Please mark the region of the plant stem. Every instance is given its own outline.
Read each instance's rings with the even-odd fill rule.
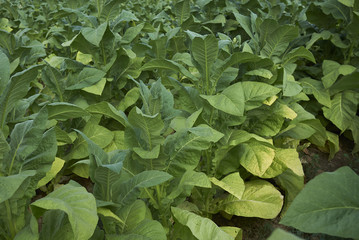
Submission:
[[[207,190],[205,194],[205,205],[204,203],[205,207],[204,212],[205,212],[205,216],[209,218],[210,216],[209,211],[210,197],[211,193],[210,195],[210,190]]]
[[[352,42],[350,46],[349,51],[347,57],[344,62],[344,64],[349,64],[352,56],[353,54],[354,43]]]
[[[152,201],[154,205],[155,208],[159,208],[159,206],[153,195],[149,192],[147,188],[144,188],[144,189],[148,196]]]
[[[97,5],[98,15],[98,19],[99,19],[101,15],[101,11],[100,0],[97,0]]]
[[[15,237],[16,233],[16,227],[13,221],[12,216],[11,209],[10,205],[9,200],[6,200],[5,202],[7,217],[9,224],[10,232],[12,240]]]
[[[20,146],[20,145],[19,143],[16,149],[13,157],[12,158],[9,169],[8,174],[9,177],[11,175],[14,162],[15,162],[16,154]]]
[[[209,175],[211,171],[211,166],[212,162],[211,161],[210,154],[211,146],[206,152],[206,169],[207,175]]]
[[[164,210],[165,210],[162,205],[162,193],[160,185],[156,185],[156,190],[158,202],[157,203],[159,208],[158,208],[161,221],[162,221],[162,225],[166,228],[168,227],[168,223],[165,213],[164,215]]]

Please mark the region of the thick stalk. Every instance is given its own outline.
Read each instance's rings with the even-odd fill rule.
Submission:
[[[211,193],[209,189],[208,191],[206,188],[205,192],[206,191],[204,195],[205,195],[205,210],[204,208],[205,212],[204,210],[205,217],[210,218],[209,208],[210,202]]]
[[[101,15],[101,10],[102,12],[101,8],[100,3],[101,0],[97,0],[97,5],[98,15],[98,19],[99,19]]]
[[[159,209],[159,206],[153,195],[149,192],[147,188],[144,188],[145,191],[149,197],[152,201],[154,205],[155,208],[158,209]]]
[[[158,184],[156,187],[157,199],[157,203],[159,208],[158,208],[160,215],[160,217],[162,224],[166,230],[168,227],[168,221],[166,217],[164,206],[162,204],[162,193],[161,188]]]
[[[352,42],[350,46],[348,54],[344,62],[344,64],[349,64],[352,56],[353,54],[354,43]]]
[[[10,200],[6,200],[5,202],[7,218],[9,225],[10,230],[11,238],[14,239],[16,234],[16,227],[13,221],[12,216],[11,209],[9,201]]]

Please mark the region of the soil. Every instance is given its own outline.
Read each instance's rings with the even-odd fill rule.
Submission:
[[[300,154],[300,158],[302,162],[305,175],[305,182],[309,181],[319,174],[325,172],[331,172],[343,166],[349,166],[359,175],[359,153],[352,154],[351,149],[353,149],[353,142],[352,142],[344,138],[339,140],[341,141],[340,150],[330,162],[328,159],[328,154],[321,151],[314,147],[310,147],[303,150]],[[270,220],[258,218],[233,217],[229,220],[219,215],[217,215],[212,218],[218,224],[224,226],[233,226],[240,227],[243,231],[243,240],[266,240],[276,228],[281,228],[307,240],[336,240],[345,239],[322,234],[312,234],[304,233],[296,229],[279,224],[280,217]]]

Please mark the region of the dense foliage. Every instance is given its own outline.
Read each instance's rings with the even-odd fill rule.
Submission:
[[[354,224],[359,221],[358,176],[349,168],[343,168],[331,174],[327,173],[317,177],[304,188],[304,173],[297,151],[311,144],[328,153],[331,159],[339,149],[339,135],[343,135],[356,143],[353,152],[359,152],[359,47],[359,1],[349,0],[230,0],[132,1],[120,0],[62,1],[46,0],[0,0],[0,239],[155,239],[243,239],[240,227],[218,226],[210,219],[213,214],[271,219],[283,215],[282,223],[307,232],[319,232],[342,237],[357,237],[359,233]],[[278,229],[269,239],[297,239]]]

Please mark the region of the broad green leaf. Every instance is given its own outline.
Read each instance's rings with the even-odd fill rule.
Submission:
[[[158,157],[160,153],[160,145],[157,145],[150,150],[145,150],[143,149],[138,147],[134,147],[132,150],[143,159],[153,159],[158,158]]]
[[[22,55],[20,59],[20,64],[30,64],[28,65],[36,64],[39,60],[41,58],[45,57],[46,55],[45,47],[40,41],[36,40],[32,40],[27,44],[27,48],[26,55]]]
[[[312,135],[316,133],[316,130],[309,125],[305,123],[301,122],[297,123],[294,123],[290,124],[287,128],[283,129],[279,134],[279,136],[286,137],[290,137],[290,138],[299,140],[306,139],[310,138]]]
[[[283,79],[283,95],[287,97],[292,97],[297,95],[302,91],[302,87],[299,84],[295,79],[293,75],[288,73],[288,72],[285,68],[282,69],[283,71],[282,75]]]
[[[192,127],[194,127],[193,126],[202,112],[202,108],[193,113],[187,118],[179,116],[175,118],[171,121],[170,127],[177,132],[182,130],[186,130]]]
[[[250,121],[248,125],[248,130],[249,128],[251,132],[260,136],[267,137],[271,137],[275,136],[279,133],[282,128],[284,122],[284,118],[281,116],[276,115],[276,111],[272,111],[268,112],[268,109],[266,109],[260,114],[259,114],[255,117],[251,117]]]
[[[81,29],[81,32],[85,39],[89,42],[98,47],[103,37],[107,27],[107,23],[105,22],[97,27],[96,29],[88,27],[85,27]]]
[[[259,82],[240,82],[232,85],[226,88],[221,94],[212,96],[204,95],[200,96],[205,99],[215,108],[230,114],[237,116],[243,116],[243,110],[250,110],[258,107],[262,105],[264,100],[275,95],[280,92],[280,89],[272,86],[268,84]]]
[[[188,196],[190,195],[192,190],[194,186],[205,188],[211,188],[211,183],[209,179],[206,174],[202,172],[198,172],[191,170],[187,170],[182,176],[178,183],[177,181],[174,187],[173,186],[173,190],[167,197],[167,198],[172,199],[174,199],[184,192],[185,195]]]
[[[128,91],[125,96],[124,99],[122,99],[118,107],[119,110],[124,111],[130,106],[131,106],[136,103],[140,96],[139,89],[136,87]]]
[[[207,125],[203,124],[201,124],[197,126],[189,129],[188,131],[195,134],[196,135],[204,138],[208,141],[213,142],[217,142],[225,135],[221,133],[212,128]]]
[[[315,5],[320,6],[323,12],[327,15],[331,14],[335,19],[338,19],[346,21],[347,23],[350,22],[349,15],[350,17],[350,12],[349,8],[343,5],[337,0],[328,0],[324,2],[316,2]]]
[[[0,18],[0,29],[4,30],[8,32],[11,32],[13,30],[10,26],[12,25],[9,24],[9,20],[6,18]]]
[[[210,239],[217,240],[233,240],[235,239],[219,228],[214,222],[207,218],[204,218],[200,216],[185,210],[175,207],[171,207],[172,214],[178,222],[183,225],[188,227],[196,238],[200,240],[206,240]]]
[[[304,123],[308,125],[316,131],[308,140],[314,144],[321,147],[324,147],[328,139],[328,138],[325,127],[322,124],[319,119],[313,119],[309,120],[306,120]]]
[[[285,192],[285,200],[281,215],[283,215],[287,210],[289,206],[290,206],[297,195],[303,188],[304,186],[304,172],[299,175],[295,173],[289,168],[288,168],[281,174],[275,178],[275,182],[280,186],[281,190],[282,188]]]
[[[283,64],[292,63],[296,62],[299,58],[304,58],[314,63],[316,63],[315,59],[313,55],[309,50],[302,46],[292,50],[287,54],[283,57]]]
[[[126,181],[119,184],[116,183],[114,187],[113,201],[121,205],[128,205],[134,201],[138,197],[140,193],[140,188],[146,188],[158,185],[171,179],[172,177],[171,175],[165,172],[154,170],[148,170],[150,171],[145,171],[138,174]]]
[[[195,133],[189,133],[183,130],[175,133],[167,137],[164,144],[164,151],[169,157],[166,163],[165,171],[170,173],[175,176],[179,176],[183,174],[186,170],[193,170],[198,164],[201,157],[201,151],[209,148],[211,144],[211,140],[219,139],[221,135],[218,131],[213,130],[213,135],[211,136],[204,137],[200,135],[196,135]],[[210,133],[212,131],[206,131],[206,133]]]
[[[135,107],[130,111],[128,119],[130,124],[133,130],[131,133],[130,129],[126,128],[125,135],[125,140],[128,141],[132,138],[136,138],[138,146],[139,146],[146,150],[152,150],[155,146],[155,145],[159,144],[164,141],[160,134],[164,127],[164,124],[159,113],[153,116],[147,115],[142,112],[139,108]],[[132,147],[136,147],[130,143],[129,145]]]
[[[356,90],[358,93],[357,89],[359,89],[359,81],[357,81],[357,80],[359,76],[359,72],[357,71],[354,72],[344,76],[334,83],[330,88],[330,94],[333,95],[339,92],[347,90]]]
[[[273,105],[273,112],[274,112],[280,116],[285,118],[288,119],[293,120],[298,118],[299,117],[297,113],[293,107],[294,106],[290,106],[290,107],[287,105],[277,101]],[[300,106],[299,103],[298,105],[294,105],[296,106]],[[313,117],[314,119],[314,116]]]
[[[170,60],[162,59],[152,59],[152,60],[146,63],[142,66],[140,70],[142,71],[146,71],[156,69],[170,70],[171,71],[179,72],[184,76],[193,81],[198,81],[198,79],[194,76],[184,67],[180,64]]]
[[[90,167],[89,172],[91,180],[95,183],[93,192],[95,196],[98,200],[103,200],[108,202],[112,200],[113,187],[116,182],[119,178],[120,173],[123,165],[123,160],[125,159],[128,152],[121,152],[117,150],[108,154],[104,152],[104,150],[87,136],[83,132],[77,131],[83,139],[85,139],[88,145],[88,152],[90,156]]]
[[[161,117],[164,121],[166,127],[169,121],[176,116],[179,115],[179,111],[174,108],[174,99],[173,95],[169,90],[165,88],[161,82],[161,78],[151,86],[150,91],[141,81],[140,86],[140,93],[142,98],[143,104],[142,110],[143,110],[145,114],[150,115],[154,115],[160,112]]]
[[[49,64],[42,71],[42,80],[46,85],[46,86],[50,88],[52,92],[53,92],[58,96],[60,101],[62,102],[64,101],[63,96],[64,90],[65,92],[66,83],[66,79],[61,73],[59,70]]]
[[[273,56],[278,56],[282,54],[287,48],[288,47],[290,42],[294,40],[298,35],[298,27],[289,25],[283,25],[279,27],[269,35],[266,41],[265,45],[261,51],[261,55],[271,58]]]
[[[359,230],[356,223],[358,218],[359,212],[358,210],[359,206],[359,176],[347,166],[341,168],[334,172],[330,173],[322,173],[309,182],[305,187],[298,195],[295,199],[280,223],[285,225],[294,227],[302,231],[312,233],[323,233],[340,237],[349,238],[356,238],[359,234]]]
[[[124,9],[125,10],[122,10],[120,14],[115,16],[118,17],[114,20],[115,24],[115,25],[119,23],[124,22],[139,21],[139,19],[130,11],[128,11]]]
[[[225,176],[223,179],[219,180],[213,177],[211,179],[212,183],[218,186],[224,190],[231,194],[239,199],[241,199],[243,195],[245,189],[245,185],[243,180],[240,176],[238,172]]]
[[[87,160],[82,160],[78,161],[69,167],[73,173],[83,178],[89,178],[90,174],[89,176],[90,169],[89,164],[90,166],[90,160],[86,159]]]
[[[276,20],[272,19],[264,19],[263,22],[260,23],[260,28],[259,26],[260,32],[260,41],[263,45],[268,38],[269,38],[271,33],[275,31],[278,27],[278,23]]]
[[[215,95],[211,96],[207,95],[200,95],[200,96],[208,101],[210,105],[217,109],[229,114],[236,116],[243,116],[244,108],[244,99],[243,94],[240,93],[235,95],[229,96],[229,97],[224,94]],[[231,97],[236,97],[232,100]]]
[[[88,68],[86,67],[77,75],[78,81],[74,84],[70,86],[67,87],[66,90],[71,90],[82,89],[93,85],[100,81],[106,74],[106,73],[102,71],[95,68]]]
[[[127,119],[126,115],[121,111],[118,110],[109,103],[107,102],[101,102],[89,106],[89,107],[85,109],[90,113],[97,114],[101,114],[107,117],[110,117],[116,120],[124,126],[126,125]]]
[[[102,78],[100,81],[93,85],[88,87],[83,88],[82,90],[87,92],[90,93],[101,96],[106,84],[107,80],[106,78]]]
[[[1,188],[0,195],[0,203],[1,203],[11,198],[21,185],[26,179],[35,175],[37,171],[33,170],[28,170],[30,171],[24,171],[20,173],[15,175],[6,176],[0,176],[0,190]]]
[[[119,15],[119,11],[121,10],[121,3],[125,2],[125,0],[113,0],[111,1],[104,1],[104,6],[103,4],[102,8],[98,9],[100,16],[101,17],[99,17],[102,21],[107,22],[114,19],[115,18]]]
[[[9,113],[15,106],[16,102],[24,97],[28,91],[29,86],[32,81],[36,79],[38,72],[42,67],[41,65],[37,65],[30,67],[23,71],[13,75],[10,80],[7,84],[0,97],[0,129],[3,130],[5,124],[6,118]]]
[[[269,240],[285,240],[283,239],[290,240],[303,240],[303,239],[296,236],[279,228],[278,228],[273,231],[273,233],[269,236],[270,237],[266,239]]]
[[[212,70],[212,66],[216,60],[218,53],[218,41],[214,35],[206,35],[208,36],[202,38],[198,37],[194,38],[192,42],[191,50],[193,58],[199,65],[203,83],[203,87],[207,88],[207,90],[211,87],[210,84],[210,75]]]
[[[90,54],[85,54],[79,51],[78,50],[76,57],[76,61],[77,61],[85,65],[88,65],[93,59],[92,55]]]
[[[253,134],[243,130],[235,130],[231,132],[230,137],[228,140],[228,145],[231,146],[236,146],[242,143],[248,142],[252,138],[260,142],[268,143],[272,144],[273,143],[272,139],[267,139],[262,137],[255,134]]]
[[[180,26],[181,26],[183,22],[187,20],[190,16],[190,1],[188,0],[178,1],[174,6],[174,12],[176,16],[177,21],[179,25]]]
[[[283,201],[283,197],[281,194],[273,185],[266,181],[262,180],[253,180],[255,181],[245,182],[245,190],[241,199],[239,199],[231,194],[224,200],[220,204],[220,209],[231,215],[234,215],[248,217],[258,217],[267,219],[271,219],[276,217],[282,209]]]
[[[338,70],[339,69],[341,65],[338,63],[334,61],[328,60],[324,60],[322,64],[323,74],[322,81],[325,88],[329,88],[337,79],[340,74]]]
[[[27,158],[21,161],[18,161],[16,165],[20,163],[22,164],[19,167],[20,171],[31,170],[35,170],[40,174],[38,175],[44,176],[50,169],[52,164],[55,159],[57,148],[55,132],[53,128],[49,129],[45,133],[41,135],[41,139],[38,143],[36,150],[31,153]]]
[[[48,114],[48,118],[51,119],[62,120],[66,120],[68,119],[89,116],[89,113],[76,105],[70,103],[62,102],[56,102],[47,105]]]
[[[191,231],[188,227],[181,224],[174,224],[173,228],[173,232],[172,235],[174,239],[181,239],[194,240],[198,240],[198,238],[197,238],[193,235]]]
[[[259,76],[267,79],[271,79],[273,76],[273,75],[271,71],[267,69],[259,68],[260,69],[256,69],[251,71],[246,72],[246,75],[253,76]]]
[[[0,29],[0,46],[11,55],[13,55],[16,47],[16,42],[15,35],[4,30]]]
[[[67,215],[64,211],[58,210],[50,210],[52,211],[47,211],[42,215],[43,221],[42,228],[40,234],[40,239],[44,239],[51,238],[52,240],[73,239],[74,239],[74,235],[71,224]]]
[[[279,148],[275,150],[275,156],[272,164],[267,170],[261,177],[264,178],[273,178],[283,173],[288,168],[292,170],[296,175],[300,176],[304,176],[304,174],[301,162],[299,158],[298,152],[294,149],[279,149]]]
[[[338,0],[339,2],[348,7],[354,7],[355,0]]]
[[[339,48],[344,48],[342,49],[348,48],[348,44],[347,44],[341,39],[339,34],[337,33],[333,33],[328,30],[324,30],[319,33],[313,33],[311,38],[306,44],[306,48],[309,49],[312,47],[314,43],[321,39],[326,40],[330,40],[333,45]],[[324,61],[326,61],[325,59]]]
[[[225,226],[221,226],[220,229],[222,230],[233,237],[234,237],[234,240],[242,240],[243,230],[237,227]]]
[[[16,171],[21,168],[21,164],[25,162],[28,157],[39,148],[40,143],[43,137],[43,132],[45,131],[47,119],[47,113],[46,108],[43,108],[36,116],[34,120],[30,120],[26,121],[16,124],[13,130],[10,135],[10,151],[6,153],[5,152],[3,166],[4,168],[5,166],[10,176],[11,172],[15,170]],[[56,139],[54,143],[56,144]]]
[[[72,136],[77,135],[73,133],[75,132],[68,133],[57,126],[55,126],[55,130],[57,143],[58,146],[62,146],[68,144],[72,144],[75,137]]]
[[[323,75],[322,79],[321,79],[325,88],[328,88],[332,86],[340,75],[348,75],[352,73],[356,70],[356,68],[350,65],[341,65],[338,63],[334,61],[328,60],[324,60],[322,65],[323,71]]]
[[[119,209],[116,213],[116,214],[119,218],[123,220],[123,222],[120,226],[120,233],[124,233],[133,231],[134,228],[145,219],[151,219],[148,213],[149,210],[146,205],[142,200],[135,200],[133,203],[128,206]]]
[[[30,221],[26,226],[17,233],[14,239],[15,240],[38,240],[39,238],[38,227],[38,223],[35,217],[33,216],[31,216]]]
[[[273,147],[268,144],[263,143],[255,140],[252,140],[245,143],[239,144],[239,154],[240,152],[239,160],[241,165],[248,171],[254,175],[258,176],[262,176],[272,164],[275,156],[275,151]]]
[[[124,132],[122,131],[113,131],[114,135],[113,141],[106,147],[104,149],[105,152],[109,152],[117,150],[122,150],[126,149],[125,144]]]
[[[319,103],[325,106],[330,108],[331,104],[331,102],[329,92],[327,89],[325,89],[322,83],[322,82],[309,78],[304,78],[299,81],[303,88],[303,92],[307,94],[313,94]]]
[[[55,160],[52,164],[51,168],[47,173],[46,171],[46,176],[39,181],[37,185],[37,187],[40,187],[45,185],[53,179],[60,171],[64,165],[65,161],[60,158],[56,157],[55,156]]]
[[[102,207],[98,208],[97,209],[97,213],[103,216],[108,217],[114,219],[118,222],[122,224],[124,224],[124,221],[121,219],[109,209],[105,208],[100,208]]]
[[[10,63],[8,57],[2,52],[0,52],[0,95],[1,95],[7,84],[10,79]]]
[[[103,148],[110,144],[112,141],[114,137],[114,133],[104,127],[90,123],[88,123],[85,127],[83,131],[84,134],[91,140],[96,144]],[[74,159],[80,159],[88,156],[88,145],[85,139],[81,136],[79,136],[79,138],[75,141],[74,146],[72,150],[71,157]]]
[[[157,240],[167,240],[166,233],[163,227],[158,221],[146,219],[138,224],[135,229],[134,229],[127,235],[121,236],[121,239],[134,240],[140,239]]]
[[[226,22],[226,18],[223,14],[219,14],[221,15],[218,15],[212,20],[204,22],[203,24],[222,24],[222,27]]]
[[[78,240],[82,240],[89,239],[92,235],[96,227],[98,220],[96,204],[95,199],[92,194],[88,193],[85,188],[80,185],[76,182],[70,181],[71,182],[57,189],[45,197],[32,203],[30,206],[34,215],[38,218],[44,214],[48,210],[60,210],[66,213],[71,224],[74,235],[74,239]]]
[[[355,93],[351,91],[345,91],[335,95],[331,102],[331,108],[323,107],[323,112],[325,117],[335,124],[341,131],[345,131],[351,124],[355,115],[356,115],[358,101],[356,100]]]
[[[241,63],[245,63],[252,62],[254,63],[260,61],[262,58],[254,54],[246,52],[235,52],[226,60],[225,61],[222,65],[216,66],[212,76],[211,75],[211,80],[213,83],[217,83],[225,71],[230,67]]]
[[[128,44],[132,42],[140,33],[146,24],[142,23],[138,25],[137,26],[128,28],[123,36],[121,40],[121,43],[126,44]]]
[[[255,40],[256,39],[254,35],[253,34],[253,30],[251,24],[251,20],[248,16],[244,16],[244,15],[238,13],[238,11],[234,11],[233,13],[236,19],[239,23],[241,26],[250,37]]]
[[[149,42],[149,44],[152,48],[153,55],[158,59],[165,59],[167,54],[167,48],[162,46],[166,46],[168,41],[168,40],[167,36],[161,36],[163,37],[158,37],[155,39],[151,39]]]
[[[261,106],[263,101],[270,97],[274,96],[280,92],[280,89],[272,86],[268,84],[259,82],[251,82],[245,81],[247,82],[241,82],[245,99],[245,110],[250,110],[255,108]],[[233,86],[241,83],[235,83],[237,84],[231,85]]]

